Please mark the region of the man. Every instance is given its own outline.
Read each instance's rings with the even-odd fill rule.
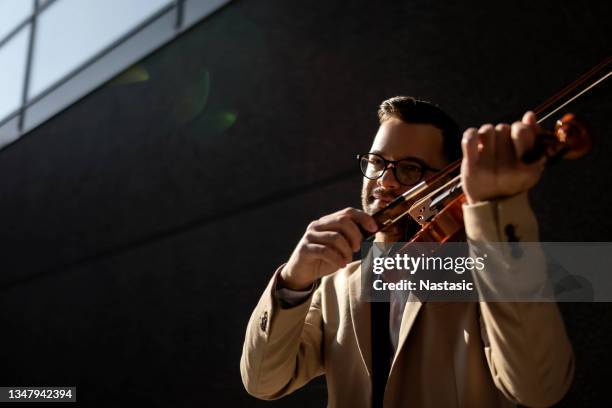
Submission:
[[[325,374],[328,388],[328,406],[333,407],[466,407],[549,406],[560,400],[569,388],[573,376],[574,358],[556,303],[408,302],[401,311],[391,305],[386,333],[373,330],[374,303],[366,302],[361,292],[360,261],[351,262],[353,252],[358,251],[363,238],[358,227],[374,232],[377,227],[370,215],[418,182],[446,166],[460,154],[458,130],[452,119],[434,105],[408,97],[396,97],[383,102],[379,110],[380,126],[367,159],[376,164],[375,171],[365,171],[362,192],[363,211],[349,208],[324,216],[310,224],[287,262],[276,271],[254,311],[248,324],[240,366],[243,383],[250,394],[263,399],[275,399],[294,391],[316,376]],[[466,235],[471,242],[538,241],[537,223],[528,203],[527,192],[539,180],[544,160],[528,165],[518,160],[533,144],[538,130],[534,115],[528,111],[520,122],[467,129],[462,136],[462,185],[467,201],[463,208]],[[542,254],[530,252],[525,257],[503,259],[512,268],[542,263]],[[378,347],[391,342],[392,361],[381,379]],[[376,242],[403,241],[403,228],[396,227],[376,233]]]

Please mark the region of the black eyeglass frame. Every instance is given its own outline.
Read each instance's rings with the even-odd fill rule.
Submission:
[[[388,160],[381,156],[380,154],[367,152],[369,153],[358,154],[356,157],[358,161],[360,171],[363,175],[365,177],[371,180],[376,180],[382,177],[389,168],[389,164],[392,164],[392,168],[393,174],[398,183],[405,186],[412,186],[422,181],[427,171],[438,172],[442,169],[437,169],[430,166],[421,159],[416,157],[409,156],[398,160]],[[413,183],[409,184],[402,183],[398,177],[396,171],[397,167],[396,164],[405,161],[409,161],[419,165],[421,169],[421,174],[418,180]],[[361,166],[361,160],[367,155],[372,155],[381,159],[384,165],[383,169],[379,176],[375,177],[368,177]]]

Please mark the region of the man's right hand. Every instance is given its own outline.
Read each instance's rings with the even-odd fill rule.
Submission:
[[[359,251],[363,236],[358,228],[359,224],[364,229],[373,233],[378,230],[376,223],[372,217],[364,212],[353,208],[347,208],[340,211],[330,214],[310,223],[301,239],[292,254],[287,264],[280,274],[283,287],[294,290],[304,290],[311,286],[314,281],[321,277],[328,275],[345,266],[352,261],[352,253]]]

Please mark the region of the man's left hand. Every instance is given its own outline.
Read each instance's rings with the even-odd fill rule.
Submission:
[[[478,129],[470,128],[464,132],[462,141],[463,159],[461,168],[462,186],[469,204],[510,196],[526,191],[535,185],[538,181],[544,168],[545,158],[531,164],[525,164],[520,159],[525,152],[531,149],[534,143],[536,136],[540,131],[535,115],[527,111],[520,122],[514,122],[511,126],[507,124],[499,124],[495,127],[490,124],[485,124]]]

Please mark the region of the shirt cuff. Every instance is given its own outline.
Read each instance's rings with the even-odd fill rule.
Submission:
[[[276,297],[284,309],[300,305],[306,301],[314,291],[314,285],[308,290],[293,290],[285,288],[279,289],[276,290]]]
[[[275,296],[279,302],[282,308],[289,308],[297,306],[305,302],[312,294],[314,292],[315,284],[313,283],[309,289],[305,290],[294,290],[286,288],[281,288],[277,285],[275,292]]]

